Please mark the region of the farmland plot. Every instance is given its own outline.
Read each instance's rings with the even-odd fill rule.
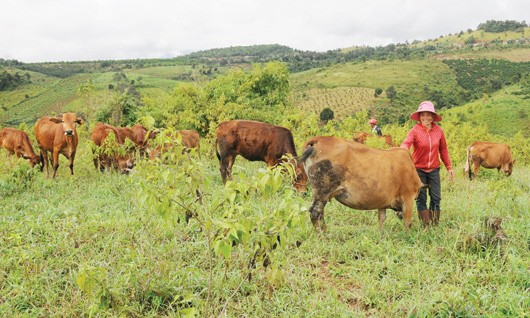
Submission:
[[[340,87],[336,88],[324,88],[322,89],[316,88],[294,93],[292,97],[295,106],[306,112],[313,113],[319,115],[324,108],[330,108],[334,113],[335,118],[339,120],[363,110],[367,110],[367,108],[375,103],[374,90],[370,88],[348,87]]]

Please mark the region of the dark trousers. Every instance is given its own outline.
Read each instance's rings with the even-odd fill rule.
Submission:
[[[440,168],[437,168],[430,172],[426,172],[420,169],[416,169],[422,183],[428,185],[430,187],[421,189],[418,196],[416,200],[416,206],[418,211],[427,210],[427,191],[429,194],[430,199],[429,208],[431,211],[435,211],[440,210],[441,192],[440,172]]]

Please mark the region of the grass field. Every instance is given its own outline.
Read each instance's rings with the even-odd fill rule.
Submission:
[[[101,174],[94,169],[85,129],[79,129],[81,137],[74,176],[70,176],[63,156],[57,180],[47,179],[44,174],[30,169],[25,161],[10,158],[0,151],[0,265],[0,312],[16,317],[34,316],[179,317],[188,316],[225,317],[425,317],[528,316],[530,305],[530,253],[529,248],[530,168],[517,165],[511,178],[503,178],[494,171],[481,170],[478,179],[472,182],[458,174],[451,183],[442,172],[442,213],[440,226],[424,230],[415,217],[411,232],[405,231],[400,220],[390,210],[382,233],[378,233],[376,211],[353,211],[332,200],[326,208],[327,233],[316,234],[312,228],[307,210],[311,203],[311,195],[296,194],[284,174],[266,171],[264,163],[251,163],[239,157],[234,167],[234,182],[223,187],[211,140],[201,140],[201,158],[181,156],[177,150],[175,162],[168,165],[140,162],[131,175]],[[496,241],[483,226],[484,218],[501,217],[506,239]],[[276,249],[262,250],[277,235],[282,237]],[[192,210],[196,216],[187,225],[184,220],[185,210]],[[249,263],[259,251],[267,253],[250,268]],[[200,191],[201,199],[197,201],[196,190]]]
[[[488,50],[475,50],[464,52],[459,52],[439,54],[434,55],[433,58],[440,60],[449,59],[495,59],[506,60],[514,62],[530,62],[530,55],[527,49],[506,49],[494,50],[490,49]]]
[[[462,106],[444,111],[448,115],[448,119],[479,126],[482,125],[487,125],[489,132],[493,134],[508,137],[513,137],[517,132],[521,132],[526,138],[530,137],[530,105],[523,95],[517,95],[517,92],[521,91],[520,85],[514,85],[501,90],[490,96],[485,96],[480,100],[475,101]]]

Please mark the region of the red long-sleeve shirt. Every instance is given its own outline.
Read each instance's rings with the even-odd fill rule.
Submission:
[[[445,137],[443,131],[440,127],[433,123],[429,131],[420,123],[418,123],[409,131],[405,140],[401,145],[402,148],[410,149],[411,145],[413,148],[413,158],[415,167],[423,170],[429,172],[441,166],[440,159],[441,158],[447,170],[452,170],[451,163]]]

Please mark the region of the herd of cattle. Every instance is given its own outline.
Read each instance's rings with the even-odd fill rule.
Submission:
[[[411,226],[414,200],[423,185],[418,176],[410,152],[395,145],[390,136],[381,136],[391,148],[387,149],[374,149],[363,144],[367,137],[366,133],[354,136],[354,141],[331,136],[317,136],[306,141],[303,146],[302,155],[298,157],[291,131],[286,128],[256,121],[244,120],[231,120],[220,123],[216,131],[216,154],[220,163],[220,171],[223,182],[231,179],[231,173],[235,158],[239,155],[250,161],[262,161],[273,167],[285,161],[295,166],[294,188],[305,193],[307,182],[312,186],[313,201],[309,210],[314,229],[325,229],[324,206],[333,198],[345,206],[360,210],[377,210],[380,231],[386,218],[385,209],[400,211],[406,228]],[[46,172],[49,177],[48,165],[50,152],[54,179],[59,165],[59,154],[63,154],[69,161],[70,173],[73,174],[74,162],[78,141],[76,126],[83,124],[83,120],[74,113],[67,113],[59,117],[43,117],[35,123],[35,136],[41,154],[35,154],[29,136],[23,131],[12,128],[3,128],[0,132],[0,145],[10,153],[28,160],[32,167],[40,163],[41,172],[46,165]],[[150,131],[138,124],[131,127],[116,127],[99,122],[91,132],[91,141],[98,147],[102,147],[112,132],[118,145],[125,145],[128,139],[135,146],[122,153],[109,153],[101,151],[94,155],[94,164],[97,170],[129,171],[134,165],[136,151],[144,158],[148,152],[151,160],[168,150],[165,145],[149,149],[149,142],[159,134],[159,130]],[[511,175],[514,162],[508,145],[489,142],[475,142],[467,148],[466,172],[470,179],[478,173],[479,167],[496,168],[507,176]],[[185,149],[199,148],[199,134],[192,130],[182,130],[175,133],[166,133],[167,138],[177,138],[177,133]]]

